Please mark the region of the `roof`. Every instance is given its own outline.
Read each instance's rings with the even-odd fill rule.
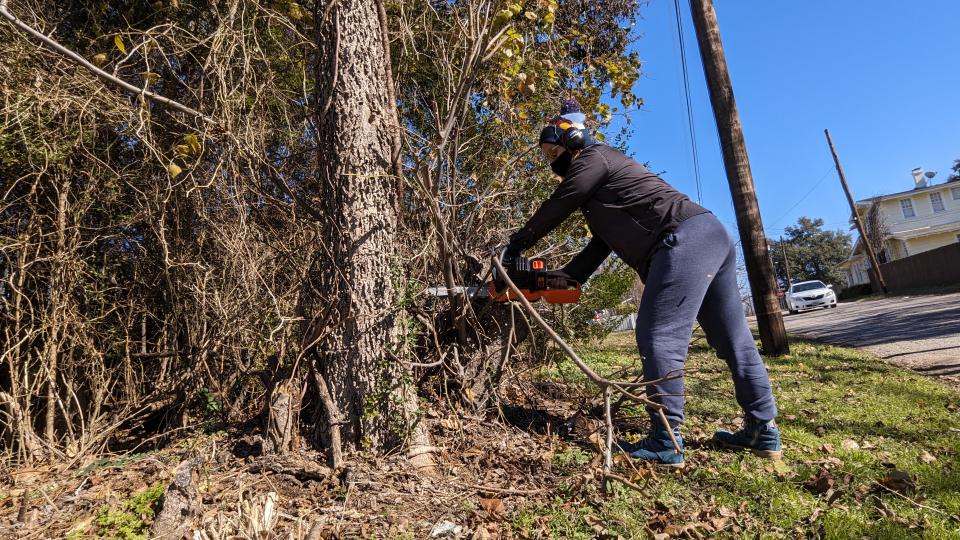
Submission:
[[[915,188],[910,190],[889,194],[881,195],[856,201],[858,205],[861,204],[866,204],[871,202],[910,195],[930,192],[947,187],[960,187],[960,182],[952,181],[953,182],[948,182],[931,185],[921,188]],[[950,184],[956,184],[956,186],[950,186]]]
[[[952,222],[939,225],[928,225],[904,231],[900,231],[889,235],[890,237],[905,240],[929,235],[955,231],[960,230],[960,222]]]
[[[866,256],[863,252],[861,239],[858,237],[848,258],[836,265],[836,268],[843,269],[847,268],[856,262],[866,258]]]

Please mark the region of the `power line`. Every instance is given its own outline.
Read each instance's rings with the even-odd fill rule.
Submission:
[[[816,189],[833,171],[832,165],[822,177],[814,183],[814,184],[809,191],[805,194],[792,206],[779,217],[770,224],[771,227],[776,225],[778,223],[805,200],[809,195],[813,193]]]
[[[698,203],[702,204],[701,179],[698,152],[694,124],[690,85],[682,23],[680,0],[674,0],[675,6],[676,21],[679,40],[687,117],[688,128],[690,136]]]

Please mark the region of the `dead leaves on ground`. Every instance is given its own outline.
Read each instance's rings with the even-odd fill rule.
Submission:
[[[913,492],[917,487],[913,479],[909,473],[892,467],[891,470],[878,482],[883,486],[893,491],[903,494],[907,494]]]
[[[647,523],[648,532],[656,539],[665,540],[671,538],[692,538],[696,539],[711,538],[722,532],[735,533],[740,532],[746,525],[745,521],[750,520],[749,514],[746,513],[747,503],[745,502],[736,510],[723,506],[717,506],[712,498],[707,502],[705,509],[692,516],[678,516],[661,503],[658,503]]]

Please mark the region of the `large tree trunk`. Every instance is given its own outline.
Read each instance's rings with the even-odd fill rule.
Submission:
[[[333,309],[327,336],[319,345],[317,370],[327,384],[335,410],[325,413],[339,418],[341,440],[348,446],[368,445],[381,448],[410,440],[410,455],[421,465],[430,465],[427,432],[417,420],[416,395],[400,361],[392,353],[398,349],[397,320],[392,275],[399,265],[394,243],[398,219],[396,203],[396,177],[393,173],[397,131],[396,111],[389,68],[389,52],[385,50],[378,3],[365,0],[340,0],[330,5],[321,2],[317,14],[319,55],[317,76],[318,92],[318,191],[326,231],[320,270],[327,306]]]

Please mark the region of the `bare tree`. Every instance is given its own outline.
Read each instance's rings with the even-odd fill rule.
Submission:
[[[888,261],[888,254],[885,248],[887,239],[890,233],[889,227],[879,201],[873,201],[866,213],[864,221],[864,226],[869,244],[877,255],[878,259],[881,263]]]

